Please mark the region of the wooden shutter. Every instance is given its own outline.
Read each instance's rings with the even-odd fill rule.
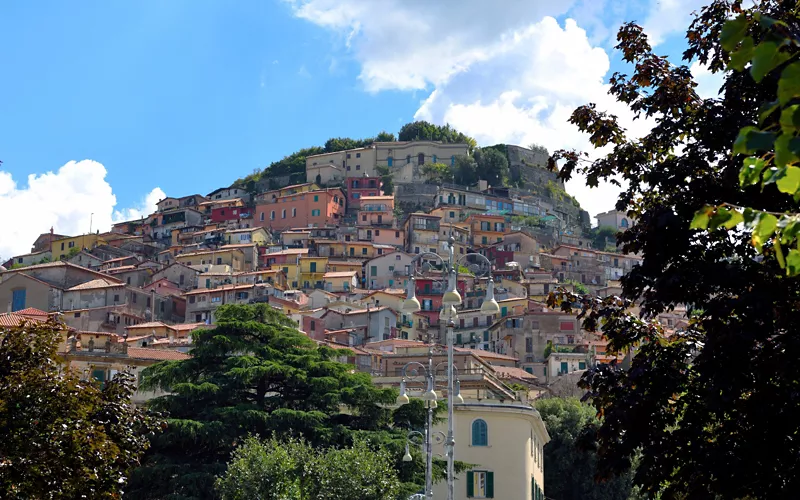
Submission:
[[[472,471],[468,471],[467,474],[467,497],[470,498],[474,497],[474,474]]]
[[[486,472],[486,498],[494,498],[493,493],[493,472]]]

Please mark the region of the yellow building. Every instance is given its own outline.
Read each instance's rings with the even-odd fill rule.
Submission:
[[[543,447],[550,439],[540,415],[532,406],[518,402],[506,404],[491,399],[480,402],[470,402],[454,405],[454,415],[455,459],[470,464],[475,464],[471,469],[456,476],[454,496],[455,500],[465,500],[469,498],[487,498],[523,500],[544,500]],[[445,481],[439,481],[433,487],[434,499],[447,497]],[[448,424],[445,420],[436,425],[436,430],[446,432]],[[435,444],[434,454],[444,453],[443,444]]]
[[[314,288],[321,288],[322,286],[324,276],[327,271],[328,257],[300,257],[300,284],[303,289]]]
[[[357,285],[356,271],[346,271],[344,272],[327,272],[323,277],[325,290],[331,292],[345,292],[353,290]]]
[[[196,265],[229,265],[234,272],[239,272],[244,270],[245,260],[245,256],[241,249],[234,248],[213,250],[191,252],[177,255],[175,258],[176,262],[189,266]]]
[[[468,217],[466,221],[470,225],[472,244],[475,246],[490,245],[502,241],[505,234],[509,232],[509,228],[506,224],[504,216],[481,214],[473,214]]]
[[[86,234],[83,235],[58,239],[51,242],[51,255],[52,260],[59,260],[70,255],[70,252],[76,253],[83,249],[91,249],[107,242],[96,234]]]
[[[301,284],[301,275],[299,263],[289,262],[284,262],[286,263],[272,265],[272,269],[281,269],[286,277],[286,286],[290,289],[298,289]]]

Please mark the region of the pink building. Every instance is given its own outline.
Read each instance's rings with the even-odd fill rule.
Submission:
[[[378,178],[364,177],[347,177],[348,208],[355,210],[360,208],[361,202],[361,198],[367,196],[373,197],[382,195],[382,181]]]
[[[261,227],[267,227],[273,230],[280,231],[297,227],[321,227],[338,225],[345,212],[345,196],[341,188],[328,188],[328,189],[295,193],[266,200],[257,205],[254,215],[254,226]]]

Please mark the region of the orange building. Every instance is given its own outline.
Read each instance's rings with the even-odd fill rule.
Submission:
[[[345,196],[342,190],[338,188],[329,188],[329,189],[301,192],[277,197],[263,201],[256,206],[254,217],[254,225],[264,227],[279,231],[296,227],[321,227],[338,225],[345,212]]]
[[[469,216],[466,220],[470,227],[471,242],[474,247],[493,244],[503,240],[503,236],[510,231],[503,216],[496,215],[474,214]]]

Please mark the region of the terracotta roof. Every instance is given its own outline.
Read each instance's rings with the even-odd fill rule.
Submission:
[[[102,262],[104,264],[130,259],[139,260],[134,256],[123,256],[125,257],[121,257],[107,260]]]
[[[192,330],[199,328],[208,326],[207,324],[202,322],[198,323],[189,323],[170,325],[170,327],[179,331]]]
[[[518,361],[518,358],[488,351],[479,349],[475,349],[463,348],[456,347],[454,352],[471,353],[478,357],[482,358],[501,359],[512,361]]]
[[[103,278],[99,278],[94,280],[93,280],[77,285],[65,290],[66,291],[70,291],[87,290],[94,289],[109,288],[124,287],[124,284],[118,282]]]
[[[11,313],[6,313],[0,314],[0,327],[14,327],[19,326],[26,322],[39,323],[44,321],[35,317],[22,315],[15,312]]]
[[[257,245],[254,243],[246,243],[244,244],[232,244],[224,245],[219,249],[233,249],[238,248],[253,247]]]
[[[139,323],[141,324],[127,326],[126,328],[129,330],[133,329],[150,328],[157,328],[170,326],[160,321],[152,321],[154,322]]]
[[[228,230],[224,232],[229,233],[250,232],[256,231],[263,228],[260,227],[255,227],[251,228],[247,228]]]
[[[300,248],[298,249],[286,249],[275,252],[264,254],[265,257],[272,256],[285,255],[289,255],[308,254],[310,249],[304,248]]]
[[[516,367],[497,366],[492,366],[500,379],[511,378],[523,380],[534,381],[539,378],[523,369]]]
[[[76,330],[75,335],[87,335],[102,336],[117,337],[119,336],[115,333],[107,332],[85,331],[77,331]]]
[[[175,257],[178,258],[185,257],[189,257],[197,255],[205,255],[223,252],[228,251],[235,250],[235,248],[230,248],[232,249],[224,250],[219,249],[215,250],[207,250],[197,251],[179,254]]]
[[[127,265],[125,266],[120,266],[112,268],[106,269],[105,272],[109,274],[115,274],[138,269],[136,265]]]
[[[191,358],[188,354],[177,351],[162,349],[157,349],[133,347],[128,347],[128,356],[132,358],[152,360],[183,360]]]
[[[15,311],[15,313],[20,315],[32,317],[44,317],[45,319],[50,315],[46,312],[33,307],[29,307],[21,310]]]
[[[357,272],[355,271],[342,271],[338,272],[329,272],[324,274],[323,279],[328,278],[341,278],[352,277],[356,276]]]

